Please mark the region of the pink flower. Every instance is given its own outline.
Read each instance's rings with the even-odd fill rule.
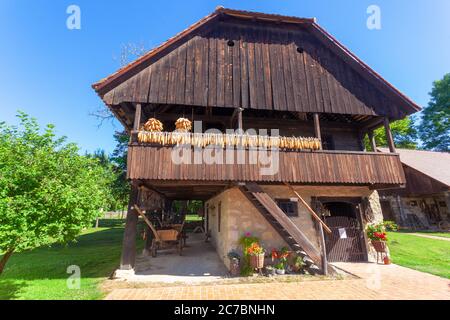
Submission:
[[[251,233],[250,232],[246,232],[245,235],[245,237],[250,237],[251,235]]]

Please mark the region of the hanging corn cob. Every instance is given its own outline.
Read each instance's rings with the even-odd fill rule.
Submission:
[[[301,150],[305,149],[316,150],[320,149],[321,145],[321,141],[317,138],[291,137],[275,137],[252,135],[247,134],[241,135],[235,134],[197,133],[193,134],[185,131],[165,132],[155,131],[160,129],[157,120],[146,124],[149,131],[138,131],[138,141],[142,143],[150,143],[164,145],[171,145],[188,144],[202,148],[210,145],[223,147],[229,147],[256,148],[260,147],[265,148],[275,148],[295,150]]]

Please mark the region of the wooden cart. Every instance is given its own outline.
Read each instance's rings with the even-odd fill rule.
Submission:
[[[153,234],[153,237],[151,247],[151,253],[152,257],[156,257],[157,253],[157,250],[163,247],[177,247],[178,254],[181,256],[183,247],[183,232],[184,222],[180,225],[173,226],[173,228],[164,230],[157,230],[145,215],[143,211],[135,205],[134,207],[138,214],[142,216],[144,220],[149,227]]]

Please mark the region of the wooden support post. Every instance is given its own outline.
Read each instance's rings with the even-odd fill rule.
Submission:
[[[388,143],[389,149],[391,153],[395,153],[396,151],[394,142],[392,134],[390,127],[389,119],[387,118],[388,117],[384,118],[384,125],[386,133],[386,138]]]
[[[138,131],[140,129],[140,125],[141,119],[142,108],[140,103],[138,103],[137,105],[136,103],[136,108],[134,122],[133,129],[134,131]]]
[[[139,191],[136,185],[132,185],[128,208],[124,233],[120,266],[120,270],[129,270],[133,269],[135,264],[136,250],[136,237],[137,231],[138,215],[134,207],[138,202],[138,197]]]
[[[319,229],[320,245],[322,249],[322,270],[324,275],[328,275],[328,267],[327,254],[325,241],[323,227],[321,223],[319,223]]]
[[[320,126],[319,115],[318,113],[314,113],[313,116],[314,123],[315,137],[321,140],[321,131]],[[320,143],[320,150],[322,150],[322,143]]]
[[[377,148],[374,134],[373,130],[369,130],[368,133],[368,138],[373,152],[377,152]]]
[[[242,113],[244,109],[242,108],[238,108],[238,114],[237,112],[238,119],[237,123],[238,127],[238,130],[241,131],[242,134],[243,130],[243,122]]]

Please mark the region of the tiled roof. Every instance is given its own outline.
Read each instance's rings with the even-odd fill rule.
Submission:
[[[399,153],[401,162],[406,165],[421,172],[426,175],[440,182],[450,186],[450,153],[418,150],[396,149],[396,152]],[[385,148],[378,148],[383,152],[389,152],[389,150]]]

